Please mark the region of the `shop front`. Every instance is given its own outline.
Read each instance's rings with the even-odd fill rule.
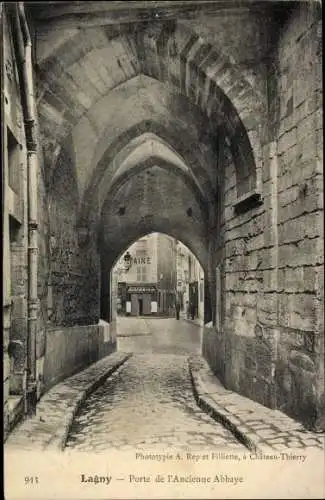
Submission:
[[[156,315],[157,313],[157,289],[156,285],[144,284],[146,285],[141,284],[141,285],[132,284],[127,286],[126,314],[133,316]]]

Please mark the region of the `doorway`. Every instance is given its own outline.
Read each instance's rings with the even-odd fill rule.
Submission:
[[[138,300],[138,312],[139,316],[142,316],[143,314],[143,300],[144,299],[140,298]]]

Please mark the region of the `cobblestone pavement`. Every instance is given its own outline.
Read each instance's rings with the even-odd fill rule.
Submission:
[[[185,320],[177,320],[173,318],[118,317],[117,322],[117,347],[124,352],[145,353],[170,354],[180,354],[201,353],[201,348],[202,328]]]
[[[251,450],[274,453],[294,449],[311,449],[324,451],[324,434],[310,431],[280,411],[267,408],[224,387],[211,371],[206,361],[199,355],[201,342],[201,330],[197,325],[172,318],[157,319],[137,318],[123,318],[119,323],[120,332],[125,337],[118,337],[119,348],[125,350],[114,353],[50,389],[38,402],[36,415],[24,421],[13,430],[6,443],[6,447],[24,450],[63,448],[70,427],[67,450],[101,451],[108,449],[135,449],[165,448],[191,449],[227,448],[246,449],[234,438],[234,434]],[[138,353],[129,358],[131,351]],[[74,417],[79,408],[82,412]]]
[[[265,452],[277,451],[281,452],[291,449],[301,449],[324,450],[324,433],[318,433],[307,430],[299,423],[280,411],[268,408],[235,392],[226,389],[212,372],[207,363],[201,356],[190,355],[189,362],[197,404],[216,419],[234,432],[249,449]]]
[[[93,364],[84,370],[56,385],[43,396],[37,405],[36,411],[36,415],[21,422],[12,432],[9,436],[5,445],[7,449],[17,449],[22,451],[26,451],[38,449],[62,449],[65,444],[67,434],[75,413],[87,396],[123,363],[130,357],[130,354],[120,352],[116,352],[108,356]]]
[[[80,413],[76,416],[68,437],[66,450],[72,449],[80,451],[102,451],[110,449],[126,450],[131,449],[169,449],[188,450],[233,448],[239,451],[246,449],[234,437],[232,433],[216,422],[197,406],[194,398],[187,357],[178,355],[144,354],[135,354],[119,369],[94,393],[86,401]]]

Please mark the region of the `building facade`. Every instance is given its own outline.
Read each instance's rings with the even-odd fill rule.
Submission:
[[[117,310],[119,314],[124,314],[134,316],[142,316],[155,315],[172,316],[175,303],[175,286],[176,274],[175,253],[176,243],[174,239],[166,235],[154,233],[149,235],[142,237],[129,247],[127,251],[118,262],[113,272],[118,274],[118,289]],[[126,265],[126,255],[128,257]]]
[[[33,194],[28,188],[27,180],[28,170],[28,150],[24,122],[27,113],[26,104],[22,98],[21,75],[19,68],[21,54],[13,42],[12,27],[8,17],[8,12],[3,12],[3,42],[2,46],[3,82],[1,116],[3,146],[2,169],[3,203],[2,218],[3,230],[3,327],[4,397],[5,432],[14,424],[17,412],[25,405],[22,395],[26,399],[31,391],[31,379],[34,385],[36,381],[35,364],[35,339],[31,338],[33,328],[30,313],[35,305],[35,289],[30,291],[29,284],[31,279],[35,279],[30,273],[30,263],[34,249],[30,249],[28,243],[32,226],[28,211],[30,196],[37,197],[36,182]],[[34,366],[30,361],[34,357]]]
[[[175,312],[176,288],[176,241],[175,239],[164,234],[159,234],[157,240],[157,276],[158,298],[158,311],[159,315],[168,316],[174,316]]]
[[[204,324],[204,270],[195,256],[186,246],[177,240],[177,297],[184,315],[185,315],[189,318],[198,320],[199,323]]]

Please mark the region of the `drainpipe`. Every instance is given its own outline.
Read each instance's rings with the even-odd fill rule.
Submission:
[[[37,203],[38,193],[37,188],[38,164],[35,113],[36,106],[33,85],[32,51],[31,40],[23,3],[19,1],[18,6],[18,17],[17,21],[21,28],[23,39],[24,48],[23,59],[23,77],[24,97],[23,102],[25,127],[27,147],[28,193],[28,333],[26,359],[25,382],[26,398],[25,413],[35,410],[37,396],[36,395],[36,347],[38,312],[38,297],[37,282],[38,260],[38,224]]]

